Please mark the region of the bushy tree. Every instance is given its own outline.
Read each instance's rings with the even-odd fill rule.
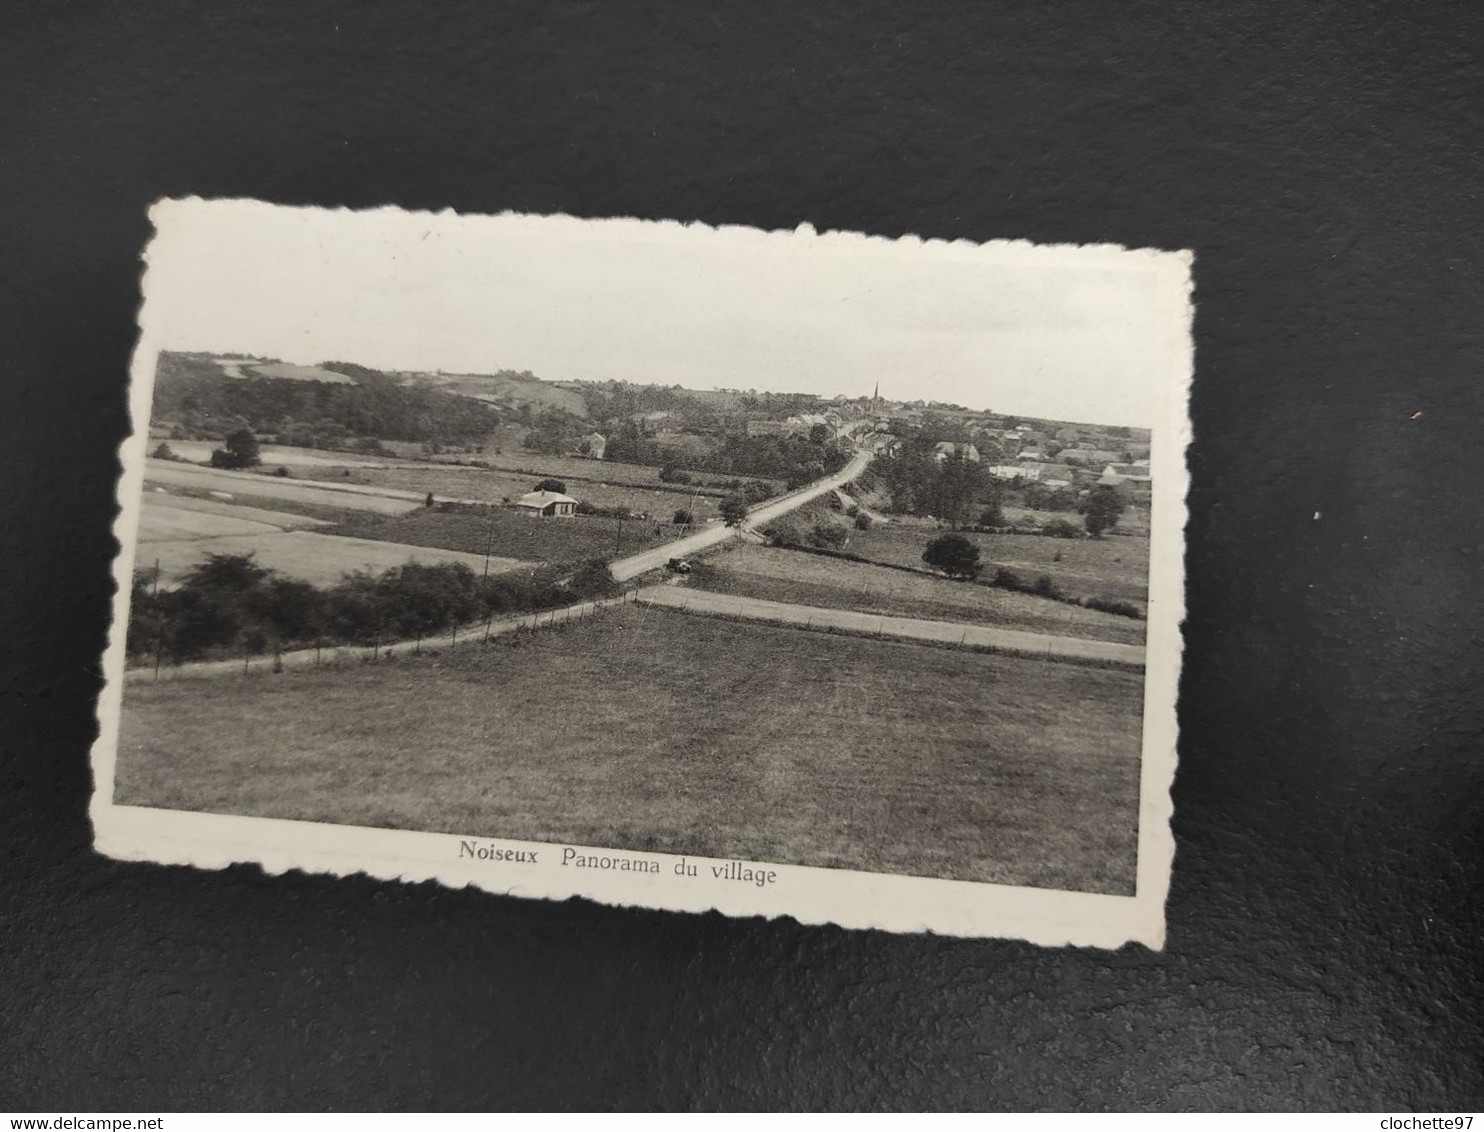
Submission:
[[[554,478],[546,478],[539,481],[535,486],[535,491],[547,491],[559,494],[565,494],[567,490],[567,486],[564,481]]]
[[[238,469],[256,466],[261,463],[259,442],[253,432],[247,428],[238,428],[227,435],[223,448],[214,449],[210,456],[211,467],[230,469]]]
[[[719,505],[720,514],[726,525],[732,527],[739,527],[746,518],[748,510],[747,502],[739,495],[726,496]]]
[[[956,579],[969,580],[977,576],[981,569],[979,547],[962,535],[945,534],[936,537],[928,543],[922,555],[922,560],[928,565]]]
[[[1113,528],[1117,523],[1124,510],[1124,502],[1115,489],[1107,485],[1095,487],[1090,494],[1084,518],[1084,524],[1088,533],[1095,537],[1101,537],[1104,532]]]
[[[773,521],[762,531],[773,545],[780,546],[798,545],[801,540],[800,532],[796,524],[788,519],[784,518]]]

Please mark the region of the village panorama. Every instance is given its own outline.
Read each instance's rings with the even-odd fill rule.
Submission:
[[[732,862],[765,862],[1126,896],[1135,891],[1151,499],[1150,432],[1132,426],[1025,417],[1010,406],[943,404],[877,384],[840,396],[543,378],[528,371],[404,372],[333,358],[311,365],[237,353],[158,353],[127,625],[127,665],[112,795],[118,805],[458,835],[467,844],[541,843]]]

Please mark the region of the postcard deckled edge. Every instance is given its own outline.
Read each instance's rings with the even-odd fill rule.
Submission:
[[[90,753],[95,787],[89,810],[97,852],[117,859],[214,868],[249,862],[275,874],[292,870],[343,876],[361,873],[386,880],[431,881],[532,898],[563,900],[577,895],[610,905],[796,919],[801,922],[905,932],[1020,939],[1037,944],[1114,948],[1133,941],[1160,950],[1166,938],[1165,909],[1175,851],[1172,796],[1178,735],[1176,708],[1183,651],[1185,544],[1189,474],[1186,455],[1192,436],[1188,407],[1194,364],[1194,253],[1109,245],[1035,244],[1024,240],[952,241],[815,231],[808,224],[789,232],[718,225],[710,230],[751,239],[787,236],[954,249],[958,253],[1008,252],[1033,256],[1061,253],[1132,267],[1137,259],[1157,270],[1167,338],[1164,421],[1153,431],[1150,565],[1136,895],[1121,897],[767,863],[767,867],[812,882],[804,899],[784,899],[786,889],[768,893],[625,881],[586,876],[556,884],[526,884],[449,856],[459,836],[116,806],[112,800],[124,679],[125,643],[159,337],[158,313],[150,303],[151,278],[180,230],[181,216],[196,210],[282,209],[260,201],[187,199],[158,201],[149,211],[155,232],[142,256],[139,338],[131,359],[129,393],[131,431],[120,444],[114,534],[121,547],[112,564],[116,589],[97,711],[98,735]],[[305,208],[306,213],[363,218],[408,217],[439,223],[477,223],[491,217],[446,212],[418,214],[388,206],[359,212]],[[624,219],[598,222],[678,231],[709,225]],[[670,866],[676,855],[634,852]],[[545,851],[574,848],[504,840]],[[554,218],[506,213],[501,217],[543,222]],[[901,899],[909,893],[932,893],[928,902]],[[627,850],[597,847],[590,851],[625,855]],[[832,888],[850,899],[821,898]],[[572,225],[591,222],[558,216]]]

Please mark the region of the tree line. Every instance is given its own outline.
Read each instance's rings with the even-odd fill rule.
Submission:
[[[886,509],[892,513],[936,518],[952,525],[1000,526],[1003,522],[1001,515],[1002,489],[982,464],[955,453],[940,460],[931,442],[918,440],[906,442],[897,458],[876,461],[863,478],[867,485],[884,491],[889,501]]]
[[[498,575],[482,579],[463,563],[409,563],[377,573],[349,572],[335,586],[319,587],[264,567],[250,554],[208,554],[175,588],[160,590],[153,569],[135,571],[126,649],[135,661],[157,656],[169,663],[324,644],[368,644],[433,634],[482,618],[551,609],[582,599],[610,596],[619,590],[601,559],[575,566],[548,566],[528,575]]]

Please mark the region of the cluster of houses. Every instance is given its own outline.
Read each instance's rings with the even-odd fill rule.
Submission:
[[[1148,446],[1137,442],[1117,450],[1095,446],[1099,436],[1094,430],[1069,426],[1048,433],[1023,424],[1011,429],[972,425],[965,429],[968,435],[994,442],[991,450],[1001,453],[985,470],[998,479],[1034,484],[1051,489],[1083,490],[1095,486],[1111,486],[1128,501],[1148,502],[1151,482]],[[886,430],[890,422],[882,420],[860,439],[880,456],[892,459],[902,451],[902,441]],[[974,442],[936,442],[932,456],[940,462],[956,457],[975,463],[985,463],[979,447]]]
[[[782,420],[750,419],[746,422],[746,433],[749,437],[772,436],[805,435],[817,426],[823,425],[836,432],[845,424],[845,417],[837,410],[831,409],[821,413],[799,413]]]
[[[934,445],[933,457],[940,462],[956,457],[978,464],[989,454],[986,470],[998,479],[1034,484],[1051,489],[1085,490],[1093,486],[1111,486],[1130,501],[1148,502],[1151,482],[1148,441],[1093,426],[1018,423],[1006,429],[1005,420],[961,410],[948,414],[959,419],[968,441],[941,441]],[[815,426],[826,426],[834,436],[854,432],[856,442],[889,459],[900,453],[903,441],[890,431],[894,422],[914,423],[926,414],[914,404],[883,402],[878,389],[872,399],[837,397],[819,412],[800,412],[781,419],[752,418],[744,422],[748,437],[807,435]],[[683,453],[690,445],[704,450],[706,442],[677,428],[676,414],[665,409],[636,414],[632,419],[654,443]],[[530,493],[519,505],[542,514],[571,514],[577,501],[537,500],[542,493]],[[581,438],[580,451],[593,459],[604,459],[608,440],[596,431]]]

